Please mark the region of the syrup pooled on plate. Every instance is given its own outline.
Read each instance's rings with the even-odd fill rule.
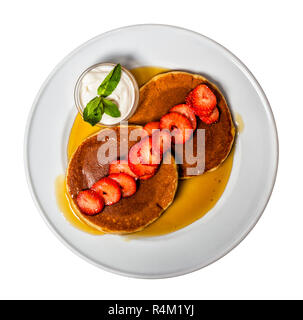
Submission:
[[[175,231],[185,227],[202,217],[213,208],[223,193],[228,182],[232,168],[234,151],[233,153],[233,149],[227,159],[215,170],[196,177],[179,181],[178,188],[174,201],[168,209],[163,213],[161,217],[142,231],[127,236],[125,237],[133,238],[164,235]],[[56,193],[58,205],[67,220],[74,226],[81,230],[92,234],[99,235],[104,234],[81,221],[77,214],[78,209],[73,206],[69,198],[66,188],[64,176],[59,176],[56,181]],[[77,113],[70,135],[67,149],[68,159],[70,159],[73,153],[82,142],[86,138],[100,130],[100,126],[93,127],[89,124],[84,122],[81,115]],[[169,69],[154,67],[140,67],[135,69],[131,70],[137,81],[139,86],[141,86],[157,74],[167,71]]]
[[[237,125],[237,130],[238,134],[242,133],[244,129],[244,122],[240,114],[238,113],[236,113],[235,117],[236,127]]]

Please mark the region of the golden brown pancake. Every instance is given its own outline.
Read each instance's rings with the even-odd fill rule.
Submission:
[[[136,232],[141,230],[157,219],[172,202],[177,188],[178,180],[178,174],[176,165],[172,156],[168,153],[166,157],[171,158],[171,164],[161,164],[157,173],[151,178],[147,180],[140,180],[137,191],[134,195],[128,198],[123,198],[117,203],[110,206],[106,206],[102,212],[94,216],[90,216],[83,214],[78,209],[80,218],[90,225],[101,231],[109,233],[119,233],[119,234]],[[109,164],[101,164],[98,160],[98,151],[103,144],[107,142],[113,143],[117,142],[118,150],[117,156],[122,158],[126,156],[131,147],[137,141],[129,141],[129,135],[134,129],[143,128],[136,126],[124,127],[125,134],[120,134],[119,127],[114,127],[101,130],[96,134],[86,139],[77,149],[73,155],[68,166],[66,182],[68,191],[71,198],[77,208],[76,197],[79,191],[89,188],[97,181],[108,174],[109,168]],[[108,130],[114,130],[116,133],[116,140],[113,136],[105,141],[102,141]],[[126,145],[128,142],[128,147],[124,153],[120,154],[120,144]]]
[[[218,87],[202,76],[184,72],[174,71],[161,74],[154,77],[148,82],[140,88],[140,97],[138,109],[128,122],[142,125],[152,121],[157,121],[175,105],[185,103],[185,98],[190,91],[200,84],[206,84],[213,91],[217,98],[217,102],[220,113],[220,117],[217,123],[209,125],[205,124],[197,117],[197,129],[205,129],[205,157],[204,172],[216,169],[227,157],[233,145],[235,133],[235,129],[229,108],[223,95],[218,88]],[[181,178],[187,178],[191,176],[187,174],[187,168],[194,168],[197,164],[190,164],[186,162],[185,155],[185,148],[183,148],[183,164],[179,164],[179,174]],[[194,133],[193,138],[194,151],[197,149],[197,135]],[[181,156],[176,149],[176,159]]]

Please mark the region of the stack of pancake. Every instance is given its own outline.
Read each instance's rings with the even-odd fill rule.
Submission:
[[[119,154],[119,145],[128,142],[128,151],[137,141],[129,141],[129,133],[140,126],[152,121],[157,121],[175,105],[184,103],[188,93],[200,84],[206,84],[216,96],[220,114],[219,121],[208,126],[197,117],[197,129],[205,129],[205,158],[204,169],[199,174],[216,169],[227,157],[232,147],[234,141],[235,131],[230,111],[224,97],[218,88],[204,77],[184,72],[175,71],[161,74],[153,78],[140,88],[140,97],[138,109],[129,121],[132,125],[128,126],[126,135],[121,138],[119,127],[111,128],[115,130],[117,134],[118,158],[125,158],[127,154]],[[158,218],[173,201],[177,188],[178,178],[191,178],[187,169],[197,165],[187,163],[184,147],[181,155],[177,148],[173,151],[174,156],[166,152],[165,159],[156,174],[148,180],[141,180],[137,191],[132,197],[122,199],[116,204],[105,207],[101,214],[90,216],[77,212],[80,218],[93,227],[104,232],[121,234],[139,231],[143,229]],[[89,188],[97,181],[108,174],[109,164],[99,164],[97,154],[101,145],[107,141],[101,137],[110,129],[102,129],[100,132],[88,138],[80,145],[71,158],[67,172],[67,190],[72,200],[76,205],[76,197],[79,191]],[[196,131],[191,139],[195,150],[197,147],[197,136]],[[184,159],[182,164],[176,165],[174,157]]]

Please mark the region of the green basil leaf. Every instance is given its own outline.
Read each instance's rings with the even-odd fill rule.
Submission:
[[[106,77],[99,87],[97,93],[98,91],[98,95],[105,97],[109,96],[114,90],[117,86],[120,80],[121,76],[121,65],[119,64],[117,64]]]
[[[120,117],[121,115],[120,111],[117,105],[113,102],[107,99],[105,99],[103,98],[102,100],[104,108],[104,112],[112,117]]]
[[[102,99],[102,98],[98,96],[94,98],[89,102],[88,103],[83,111],[83,120],[89,123],[93,126],[99,122],[100,122],[101,119],[104,112],[103,108]]]

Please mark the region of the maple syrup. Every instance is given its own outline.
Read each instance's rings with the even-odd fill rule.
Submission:
[[[142,231],[126,236],[125,239],[144,237],[157,236],[170,233],[185,227],[204,216],[207,212],[213,208],[222,195],[228,182],[232,168],[233,162],[234,150],[233,149],[228,157],[215,171],[209,172],[199,176],[188,179],[180,180],[174,201],[168,209],[164,212],[160,218]],[[65,177],[63,174],[57,178],[55,187],[58,206],[63,213],[65,217],[72,225],[81,230],[96,235],[102,235],[103,233],[89,226],[78,217],[77,213],[78,209],[73,204],[66,190]],[[84,139],[97,132],[102,128],[99,126],[92,126],[84,121],[78,112],[70,133],[67,149],[68,161],[74,152]],[[131,70],[137,81],[139,86],[141,86],[154,76],[163,72],[168,71],[168,69],[156,67],[141,67]]]
[[[242,132],[243,132],[244,128],[244,123],[242,118],[240,114],[236,113],[235,116],[235,120],[238,134]]]

